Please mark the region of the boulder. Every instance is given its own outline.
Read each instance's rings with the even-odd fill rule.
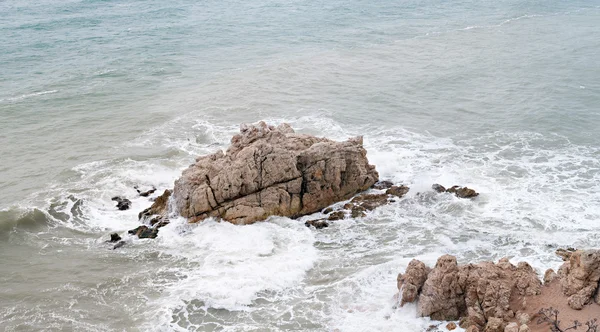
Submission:
[[[441,193],[446,192],[446,188],[443,186],[439,184],[433,184],[432,187],[433,190],[439,193]]]
[[[600,277],[600,250],[576,250],[570,255],[568,261],[561,266],[558,273],[563,294],[568,297],[568,304],[572,309],[581,310],[584,306],[592,301],[598,290]]]
[[[225,152],[220,151],[210,155],[197,158],[196,162],[183,172],[182,176],[176,181],[173,196],[177,211],[192,222],[200,221],[209,217],[217,217],[236,224],[247,224],[263,220],[272,215],[277,215],[295,218],[316,212],[334,203],[349,199],[357,193],[366,190],[378,181],[378,174],[374,167],[368,163],[365,150],[362,145],[362,136],[342,142],[295,133],[289,125],[284,124],[274,127],[261,122],[257,125],[241,126],[240,133],[232,138],[231,145]]]
[[[555,313],[559,315],[563,322],[584,322],[594,324],[594,318],[600,317],[600,306],[595,304],[599,295],[600,269],[600,250],[578,250],[572,252],[560,268],[558,274],[549,269],[545,275],[545,285],[541,283],[535,270],[527,262],[521,262],[514,266],[506,257],[497,262],[483,262],[475,264],[458,265],[455,257],[448,255],[441,256],[433,269],[429,270],[423,263],[415,260],[411,261],[404,274],[398,276],[398,286],[401,292],[402,303],[417,301],[418,313],[436,320],[460,320],[460,326],[475,331],[499,331],[522,332],[531,330],[527,325],[532,321],[546,325],[530,328],[534,331],[550,326],[557,320]],[[540,320],[540,314],[545,312],[549,318]]]
[[[123,198],[119,196],[116,196],[111,198],[112,201],[116,201],[117,202],[117,206],[116,207],[120,210],[127,210],[129,209],[131,205],[131,201],[129,199]]]
[[[400,198],[404,196],[409,191],[409,187],[402,185],[400,186],[393,186],[386,190],[386,194],[396,196]]]
[[[422,262],[414,259],[408,264],[405,274],[399,274],[397,280],[397,285],[401,295],[401,301],[400,306],[402,306],[406,303],[411,303],[416,300],[424,284],[431,269]]]

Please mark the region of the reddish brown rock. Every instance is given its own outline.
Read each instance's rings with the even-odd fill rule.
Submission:
[[[404,196],[407,192],[408,194],[409,188],[406,186],[402,185],[400,186],[393,186],[386,190],[386,194],[396,196],[400,198]]]
[[[454,193],[457,197],[462,198],[473,198],[479,195],[475,190],[466,187],[454,186],[450,188],[446,190],[446,191],[450,193]]]
[[[409,264],[404,274],[399,274],[397,280],[397,285],[401,295],[401,301],[400,305],[402,306],[406,303],[411,303],[416,300],[426,280],[430,270],[423,262],[413,259]]]
[[[600,250],[587,250],[585,251],[579,250],[574,252],[569,256],[569,260],[562,265],[558,272],[563,293],[568,297],[568,303],[570,307],[576,310],[580,310],[587,304],[591,303],[598,290],[600,275]]]
[[[599,292],[600,268],[600,250],[573,251],[568,261],[563,264],[557,275],[550,270],[546,274],[546,283],[544,287],[533,268],[525,262],[521,262],[515,266],[505,258],[496,263],[486,262],[459,266],[454,256],[444,255],[439,258],[435,267],[428,274],[419,293],[417,286],[418,300],[418,309],[420,314],[436,320],[460,320],[460,326],[475,331],[537,332],[548,331],[549,322],[531,326],[530,321],[540,322],[538,313],[552,306],[560,313],[564,326],[571,326],[575,321],[592,323],[594,318],[600,317],[600,306],[594,303]],[[426,267],[419,261],[412,262],[404,275],[399,275],[398,285],[403,291],[407,289],[407,296],[403,295],[403,299],[414,300],[414,292],[407,287],[408,274],[418,276],[416,285],[420,284]]]
[[[175,182],[174,195],[176,208],[180,214],[193,222],[202,220],[208,217],[218,217],[236,224],[247,224],[262,220],[272,215],[296,217],[316,212],[334,203],[348,199],[354,195],[371,187],[379,178],[374,166],[369,165],[361,137],[342,142],[295,133],[289,125],[283,124],[277,127],[269,126],[262,122],[253,126],[242,126],[239,134],[232,138],[231,145],[225,152],[220,151],[211,155],[198,158],[195,163],[183,172],[182,177]]]

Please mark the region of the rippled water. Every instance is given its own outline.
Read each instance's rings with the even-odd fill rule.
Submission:
[[[0,2],[0,318],[0,329],[11,331],[62,330],[93,331],[272,331],[295,330],[332,331],[422,331],[432,322],[418,317],[414,307],[395,308],[396,277],[414,256],[432,265],[440,254],[451,253],[464,263],[510,256],[513,261],[526,260],[541,272],[560,263],[552,253],[557,246],[598,247],[600,242],[600,135],[600,1],[284,1],[126,2],[85,0],[77,1]],[[298,131],[338,139],[364,134],[368,156],[383,177],[412,187],[408,196],[361,219],[342,220],[323,230],[308,229],[300,222],[278,217],[248,227],[210,221],[192,226],[179,219],[162,229],[155,241],[126,238],[128,245],[114,252],[106,241],[110,232],[123,232],[137,226],[137,213],[151,203],[136,195],[133,185],[166,189],[197,156],[226,148],[240,123],[257,121],[288,122]],[[475,188],[482,194],[473,201],[432,193],[429,188],[435,182],[446,185],[461,184]],[[131,211],[117,211],[110,197],[123,194],[134,201]]]

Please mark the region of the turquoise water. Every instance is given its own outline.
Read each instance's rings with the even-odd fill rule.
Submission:
[[[412,312],[392,310],[396,274],[415,256],[432,261],[441,253],[455,254],[462,262],[508,256],[527,260],[541,270],[559,263],[550,250],[559,245],[598,246],[600,187],[600,53],[600,1],[383,1],[125,1],[76,1],[0,2],[0,286],[0,326],[9,330],[286,330],[290,329],[383,331],[399,324],[418,332],[429,323]],[[195,156],[225,148],[241,122],[290,122],[298,131],[339,139],[364,134],[369,157],[383,176],[423,192],[433,183],[471,185],[483,194],[477,202],[464,202],[448,197],[409,197],[362,220],[344,221],[323,232],[311,231],[284,218],[246,228],[210,223],[194,227],[176,222],[155,241],[131,240],[127,249],[113,253],[103,242],[108,234],[137,226],[136,214],[150,202],[136,197],[132,211],[116,212],[109,198],[115,195],[135,196],[134,185],[168,188]],[[248,234],[263,242],[247,242]]]

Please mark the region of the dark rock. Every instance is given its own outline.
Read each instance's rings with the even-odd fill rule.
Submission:
[[[332,212],[333,212],[333,208],[329,207],[325,209],[321,212],[324,214],[328,214]]]
[[[439,184],[433,184],[432,187],[433,190],[439,193],[441,193],[446,192],[446,188],[443,186]]]
[[[109,242],[117,242],[121,240],[122,239],[119,235],[118,233],[113,233],[110,235],[110,239]]]
[[[133,188],[136,189],[136,190],[141,197],[147,197],[152,194],[157,190],[155,187],[151,187],[153,188],[147,191],[142,191],[136,186]]]
[[[118,243],[114,245],[113,250],[117,249],[124,246],[126,243],[125,241],[122,241],[118,242]]]
[[[333,212],[330,216],[329,214],[328,220],[331,221],[340,220],[345,218],[345,212],[343,211],[335,211],[337,212]]]
[[[379,181],[374,184],[372,188],[380,190],[388,189],[392,187],[394,185],[391,181],[383,180],[384,181]]]
[[[316,228],[317,229],[321,229],[329,226],[329,224],[323,219],[319,219],[315,220],[312,220],[305,222],[305,226],[309,227],[312,226]]]
[[[393,186],[386,191],[386,195],[387,194],[399,197],[400,198],[404,196],[409,191],[409,187],[402,185],[400,186]]]
[[[134,235],[138,236],[140,238],[156,238],[158,233],[158,229],[156,228],[150,228],[144,225],[142,225],[132,230],[129,230],[128,233]]]
[[[384,205],[388,203],[388,194],[366,194],[364,195],[360,195],[353,198],[350,203],[348,203],[343,207],[353,209],[352,205],[361,207],[368,211],[373,210],[378,207]]]
[[[447,192],[452,193],[454,193],[457,197],[462,198],[472,198],[480,195],[474,190],[466,187],[454,186],[448,189],[447,188]]]
[[[129,209],[131,205],[131,201],[125,198],[119,197],[120,196],[116,196],[110,199],[117,202],[117,208],[120,210],[127,210]]]

